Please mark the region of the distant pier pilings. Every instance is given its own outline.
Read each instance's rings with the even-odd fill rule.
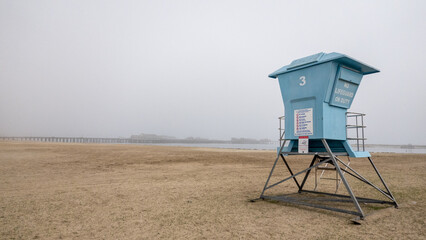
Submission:
[[[11,141],[34,142],[41,142],[64,143],[88,143],[111,144],[201,144],[237,144],[245,144],[256,143],[254,142],[237,142],[234,140],[229,141],[221,140],[197,139],[146,139],[124,138],[104,138],[82,137],[6,137],[2,136],[4,137],[0,137],[0,141]],[[270,144],[274,142],[258,142],[261,144]]]
[[[0,140],[7,141],[20,141],[41,142],[45,142],[66,143],[132,143],[132,139],[124,138],[101,138],[79,137],[0,137]]]

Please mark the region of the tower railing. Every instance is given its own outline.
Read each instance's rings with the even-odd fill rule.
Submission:
[[[347,140],[354,141],[356,141],[356,151],[365,151],[365,140],[367,140],[365,137],[365,133],[364,129],[367,127],[364,124],[364,118],[365,114],[362,113],[348,112],[346,114],[347,119],[346,124],[346,130]]]
[[[283,140],[284,142],[285,126],[285,116],[282,116],[278,118],[279,120],[279,141],[280,145],[278,146],[282,146]]]

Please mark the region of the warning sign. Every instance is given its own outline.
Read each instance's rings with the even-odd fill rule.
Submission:
[[[297,136],[302,136],[313,135],[313,109],[311,108],[305,108],[307,109],[302,109],[294,110],[294,135]]]
[[[299,137],[298,146],[298,152],[301,153],[308,153],[309,151],[308,152],[309,146],[309,141],[308,136],[301,136]]]

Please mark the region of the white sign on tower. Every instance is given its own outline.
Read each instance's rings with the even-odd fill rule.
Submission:
[[[302,136],[313,135],[313,108],[308,108],[304,109],[300,109],[294,110],[294,135],[297,136]]]

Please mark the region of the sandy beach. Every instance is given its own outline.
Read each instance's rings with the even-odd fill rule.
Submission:
[[[269,201],[248,201],[259,196],[275,158],[275,151],[127,145],[50,143],[0,142],[0,239],[212,239],[426,239],[426,210],[426,154],[374,154],[373,159],[400,205],[399,209],[381,205],[362,205],[363,209],[374,214],[361,225],[351,224],[351,215]],[[365,159],[351,159],[351,165],[373,181],[379,184],[371,166]],[[385,199],[379,194],[355,179],[348,177],[356,195]],[[312,157],[289,158],[289,163],[297,170],[308,166]],[[295,186],[289,182],[272,191],[272,193],[295,192]],[[289,175],[283,167],[278,167],[275,180]],[[325,182],[320,187],[333,193],[334,184]],[[306,186],[312,189],[314,179],[310,176]],[[340,188],[338,193],[346,194],[345,189]]]

